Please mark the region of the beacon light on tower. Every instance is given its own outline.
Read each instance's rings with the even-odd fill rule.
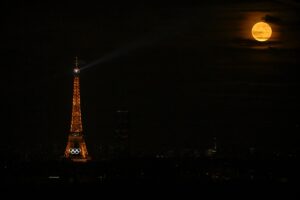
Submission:
[[[79,74],[80,70],[79,68],[74,68],[73,71],[75,74]]]

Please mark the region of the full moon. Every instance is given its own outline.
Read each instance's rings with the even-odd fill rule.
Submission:
[[[271,37],[272,33],[272,29],[269,24],[268,24],[264,22],[259,22],[255,24],[252,28],[252,36],[253,36],[255,40],[262,42],[266,41]]]

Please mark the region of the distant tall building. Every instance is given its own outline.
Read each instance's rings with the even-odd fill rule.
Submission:
[[[75,162],[85,162],[90,159],[87,149],[83,134],[82,123],[81,114],[80,93],[80,89],[79,80],[80,69],[78,63],[77,57],[76,56],[75,68],[74,66],[73,72],[74,76],[73,89],[72,115],[70,132],[68,138],[68,142],[65,151],[65,158],[69,159]]]
[[[130,120],[129,111],[127,110],[116,110],[114,118],[115,126],[114,130],[116,142],[117,156],[125,157],[129,156],[130,152],[129,142],[129,138]]]
[[[206,156],[211,157],[215,156],[217,152],[217,144],[216,137],[214,137],[213,140],[213,147],[206,150]]]

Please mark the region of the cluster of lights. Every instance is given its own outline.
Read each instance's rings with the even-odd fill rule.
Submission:
[[[72,136],[79,136],[79,133],[75,132],[77,133],[72,133]]]
[[[80,148],[70,148],[69,151],[72,155],[76,155],[80,154],[81,151]]]

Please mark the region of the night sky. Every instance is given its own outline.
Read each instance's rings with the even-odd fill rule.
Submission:
[[[300,35],[300,1],[229,1],[225,4],[215,0],[209,3],[187,4],[182,3],[164,4],[135,3],[113,1],[90,4],[83,1],[79,4],[71,1],[63,1],[58,4],[47,4],[42,1],[17,3],[3,1],[5,14],[2,20],[2,34],[1,51],[4,58],[1,62],[2,81],[1,88],[4,101],[2,112],[4,127],[2,133],[2,144],[13,147],[27,146],[29,148],[39,145],[51,148],[65,148],[70,127],[74,57],[78,55],[81,68],[100,59],[99,63],[81,71],[81,95],[83,127],[88,148],[94,149],[101,145],[109,146],[114,139],[114,112],[119,109],[129,109],[131,120],[130,139],[134,153],[165,151],[169,149],[196,148],[203,149],[211,145],[213,137],[217,137],[218,144],[224,148],[248,148],[253,146],[264,151],[299,151],[300,113],[299,95],[300,81],[299,77]],[[251,28],[258,21],[268,22],[274,31],[270,40],[264,43],[256,42],[251,35]]]

